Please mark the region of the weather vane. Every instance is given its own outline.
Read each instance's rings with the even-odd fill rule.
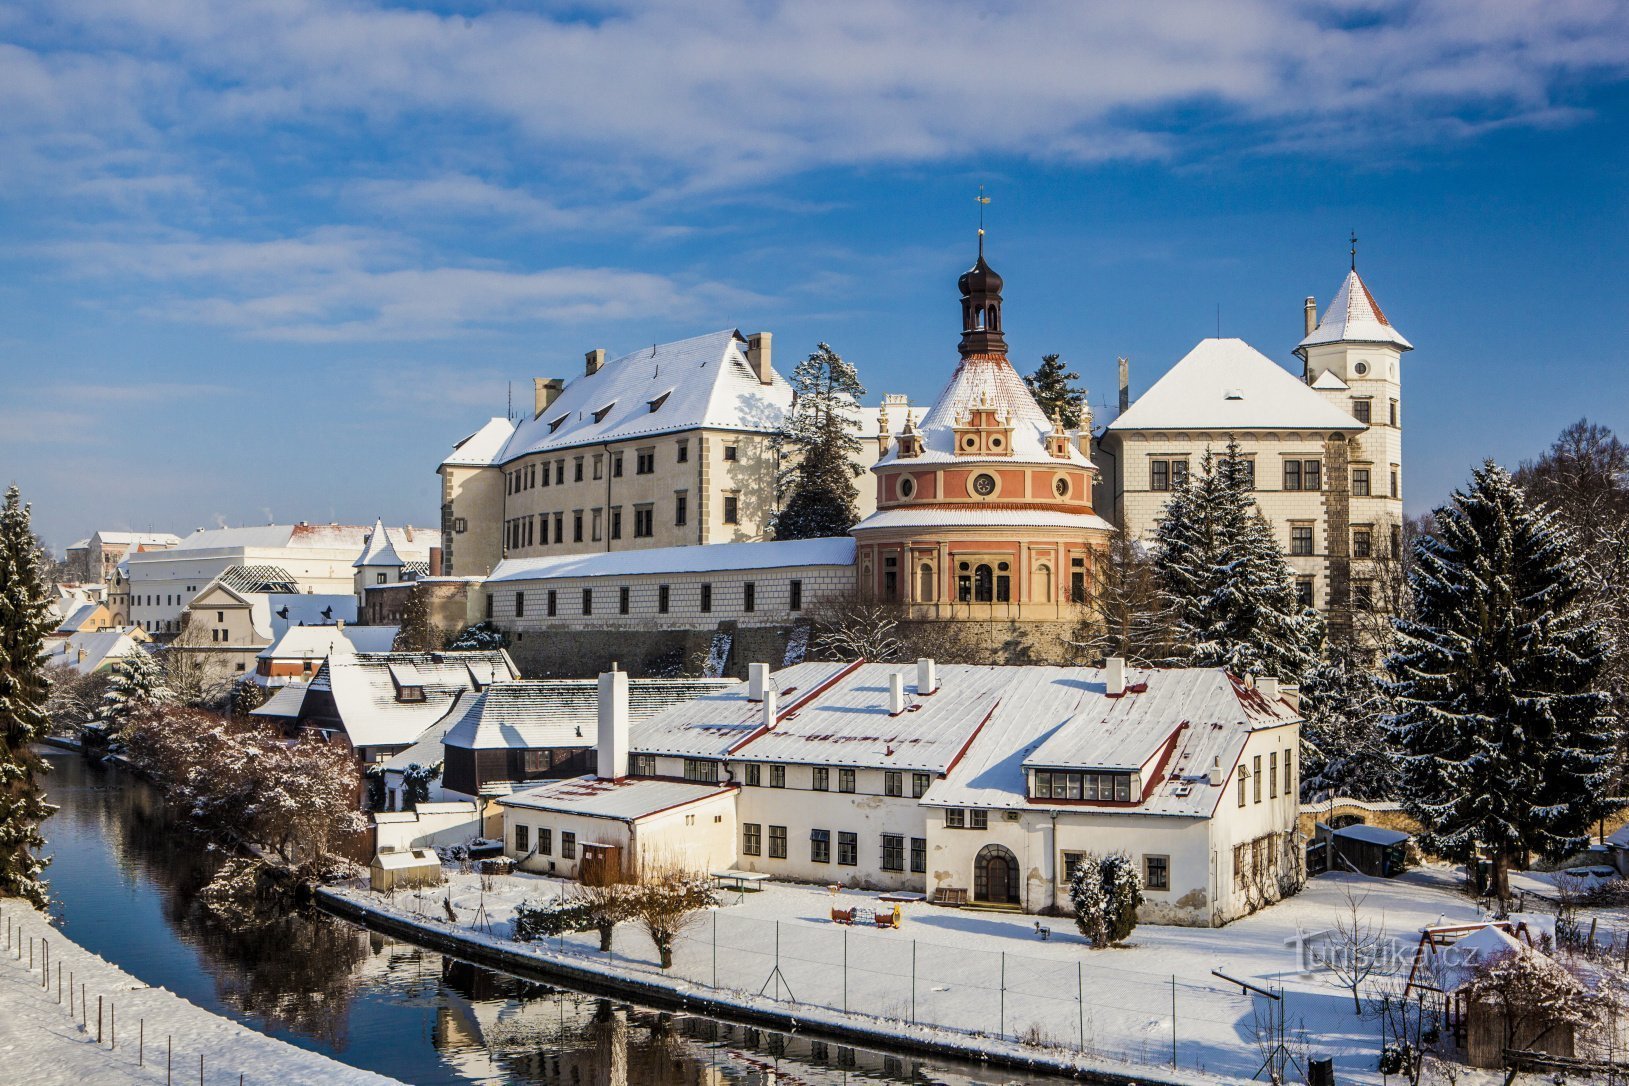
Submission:
[[[1356,261],[1356,252],[1358,237],[1353,230],[1350,235],[1351,270],[1355,271]]]
[[[980,205],[978,234],[981,238],[985,234],[984,225],[984,208],[991,203],[991,198],[985,194],[985,189],[983,185],[980,185],[978,194],[975,198],[976,202]]]

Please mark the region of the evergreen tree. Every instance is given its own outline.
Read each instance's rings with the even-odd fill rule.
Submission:
[[[426,652],[439,651],[445,647],[445,638],[440,628],[432,620],[427,595],[416,586],[409,593],[408,599],[403,608],[401,623],[392,645],[393,651]]]
[[[1070,370],[1057,353],[1044,356],[1038,369],[1022,379],[1035,401],[1049,419],[1058,418],[1066,430],[1080,428],[1087,390],[1072,383],[1079,380],[1079,374]]]
[[[44,865],[35,852],[45,843],[37,828],[50,812],[40,793],[37,778],[45,772],[45,764],[30,745],[45,733],[49,681],[45,674],[44,641],[54,628],[49,594],[41,572],[41,557],[30,524],[30,508],[22,505],[16,485],[7,490],[0,512],[0,897],[20,897],[43,909],[47,901],[46,886],[41,877]]]
[[[1207,449],[1200,470],[1176,487],[1159,527],[1154,560],[1165,586],[1175,599],[1181,626],[1191,644],[1191,664],[1203,667],[1222,667],[1238,675],[1257,674],[1298,682],[1315,666],[1323,637],[1323,622],[1316,612],[1299,604],[1292,572],[1252,497],[1253,472],[1232,441],[1220,458]]]
[[[1608,775],[1612,735],[1603,680],[1609,640],[1587,610],[1575,543],[1554,514],[1534,508],[1501,467],[1489,460],[1474,472],[1471,485],[1435,513],[1435,532],[1418,540],[1410,583],[1414,614],[1397,621],[1398,647],[1388,658],[1397,708],[1389,723],[1401,755],[1401,801],[1424,826],[1423,847],[1466,863],[1485,853],[1492,861],[1491,889],[1503,898],[1509,894],[1508,867],[1535,852],[1554,857],[1585,845],[1591,824],[1610,809]]]
[[[98,715],[104,723],[104,731],[111,737],[121,736],[127,731],[133,720],[146,710],[171,699],[162,666],[151,654],[139,648],[134,652],[118,659],[110,670],[109,685],[102,699]]]
[[[1100,863],[1097,856],[1089,854],[1079,860],[1070,878],[1069,895],[1077,928],[1092,947],[1100,947],[1107,944],[1107,902],[1103,891]]]
[[[1144,900],[1142,880],[1129,856],[1121,851],[1104,856],[1099,865],[1099,875],[1104,903],[1106,944],[1119,943],[1126,939],[1137,926],[1137,911]]]
[[[862,472],[855,462],[860,451],[858,403],[865,391],[854,368],[823,342],[816,351],[796,367],[791,380],[795,393],[793,408],[778,441],[790,464],[782,473],[778,485],[785,503],[773,522],[776,540],[845,536],[858,519],[858,492],[853,479]]]
[[[256,709],[261,707],[268,700],[269,691],[255,682],[248,676],[234,683],[230,698],[231,713],[236,717],[247,718]]]
[[[491,621],[484,620],[468,627],[447,645],[450,650],[493,650],[508,648],[508,636]]]
[[[1311,802],[1334,795],[1366,800],[1391,800],[1397,795],[1397,764],[1385,721],[1392,707],[1385,684],[1363,657],[1333,648],[1302,683],[1300,706],[1304,719],[1301,731],[1301,800]]]

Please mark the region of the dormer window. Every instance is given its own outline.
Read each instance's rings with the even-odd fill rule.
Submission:
[[[1133,801],[1133,774],[1124,772],[1093,772],[1046,770],[1037,770],[1031,776],[1032,799],[1108,803],[1128,803]]]
[[[404,685],[398,688],[398,702],[422,702],[426,700],[425,690],[423,686],[409,685]]]
[[[670,392],[664,392],[648,402],[648,408],[650,413],[655,413],[660,409],[669,397]]]
[[[556,418],[548,423],[550,434],[556,433],[562,427],[569,417],[569,412]]]
[[[593,412],[593,418],[595,423],[601,423],[605,418],[615,407],[615,401],[602,407]]]

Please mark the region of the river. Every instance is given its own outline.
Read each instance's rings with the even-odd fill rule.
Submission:
[[[632,1084],[636,1086],[879,1082],[925,1084],[1062,1083],[1062,1079],[1014,1074],[824,1043],[685,1014],[670,1013],[524,980],[463,963],[363,929],[314,909],[280,911],[242,931],[223,924],[202,909],[195,898],[220,859],[200,848],[200,839],[174,825],[156,789],[128,774],[88,763],[76,754],[48,748],[47,798],[60,809],[45,824],[53,910],[68,937],[141,979],[266,1033],[356,1066],[415,1084]]]

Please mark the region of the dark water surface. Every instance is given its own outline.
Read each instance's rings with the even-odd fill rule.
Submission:
[[[983,1070],[813,1041],[533,983],[449,959],[312,910],[281,912],[246,931],[233,930],[203,911],[195,897],[218,863],[196,837],[174,826],[155,788],[126,774],[87,763],[75,753],[46,750],[53,771],[45,782],[47,798],[61,809],[45,824],[53,909],[71,939],[143,980],[273,1036],[360,1067],[414,1084],[521,1083],[638,1085],[900,1083],[1059,1083],[1065,1080]]]

